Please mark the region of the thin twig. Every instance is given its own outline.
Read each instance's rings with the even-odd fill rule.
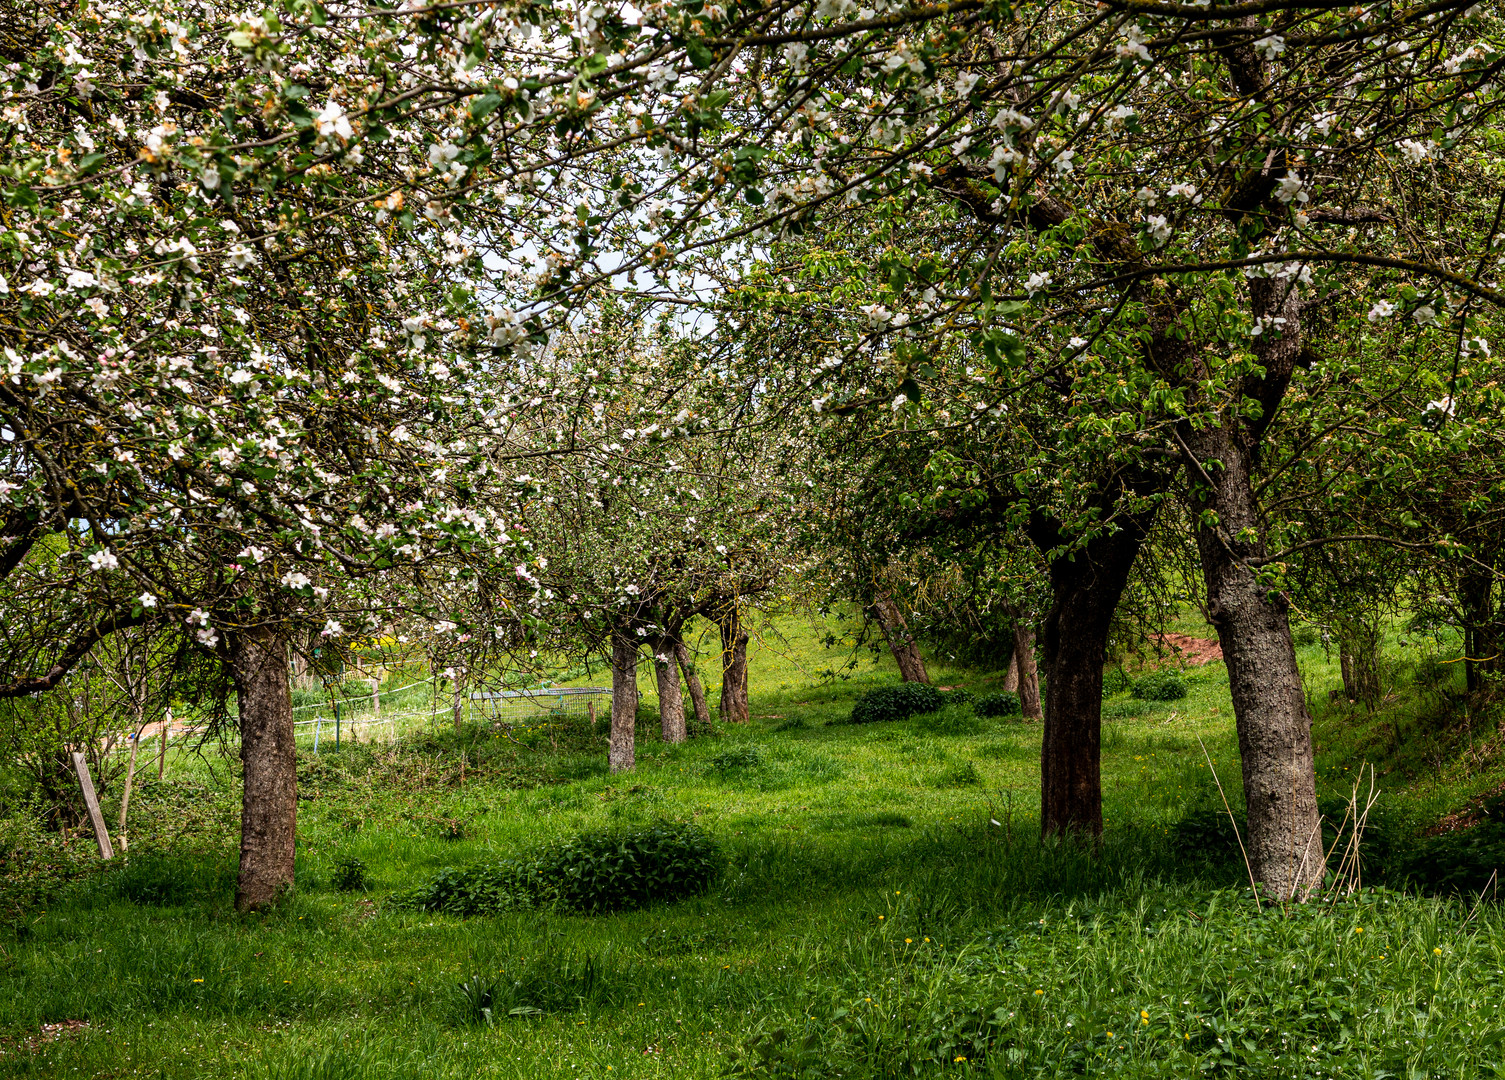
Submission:
[[[1215,768],[1199,734],[1197,738],[1206,758],[1232,826],[1237,840],[1255,898],[1258,910],[1262,913],[1262,904],[1258,887],[1255,880],[1245,847],[1236,824],[1236,820],[1232,812]]]

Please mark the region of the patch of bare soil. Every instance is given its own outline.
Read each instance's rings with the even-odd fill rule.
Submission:
[[[1186,666],[1201,666],[1214,661],[1221,661],[1223,658],[1219,642],[1214,639],[1204,639],[1176,633],[1155,634],[1152,640],[1161,648],[1169,652]]]

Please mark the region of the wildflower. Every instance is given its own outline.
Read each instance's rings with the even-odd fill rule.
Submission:
[[[1288,171],[1285,177],[1279,181],[1274,193],[1278,201],[1287,205],[1293,201],[1304,204],[1309,201],[1309,194],[1303,190],[1304,181],[1294,173]]]
[[[1281,35],[1270,35],[1255,41],[1254,47],[1263,57],[1267,61],[1273,61],[1286,50],[1286,45]]]
[[[314,126],[319,133],[327,136],[331,132],[343,140],[348,140],[353,134],[353,130],[345,111],[339,104],[329,100],[314,121]]]

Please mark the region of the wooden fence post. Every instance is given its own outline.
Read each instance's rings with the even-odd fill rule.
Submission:
[[[97,798],[85,757],[83,753],[75,751],[71,755],[79,778],[86,805],[97,840],[101,858],[107,860],[112,859],[114,853]]]

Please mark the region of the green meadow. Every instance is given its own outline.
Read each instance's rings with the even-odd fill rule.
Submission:
[[[1505,920],[1476,872],[1489,861],[1490,821],[1442,841],[1425,835],[1444,814],[1479,817],[1502,780],[1493,721],[1457,717],[1457,672],[1396,630],[1387,700],[1372,714],[1328,698],[1340,680],[1319,640],[1299,649],[1317,722],[1322,793],[1339,819],[1357,783],[1380,790],[1360,846],[1364,887],[1285,907],[1258,902],[1249,888],[1214,770],[1238,819],[1238,747],[1222,664],[1187,669],[1184,699],[1149,703],[1122,691],[1105,701],[1103,756],[1106,835],[1099,849],[1038,839],[1038,724],[977,717],[965,702],[903,721],[857,726],[845,722],[858,694],[897,681],[891,662],[843,648],[840,629],[787,617],[766,625],[751,650],[753,721],[666,746],[657,739],[646,679],[635,772],[607,775],[602,730],[577,720],[499,728],[469,711],[459,733],[442,716],[383,741],[301,744],[297,889],[273,912],[241,917],[231,909],[239,796],[233,759],[174,749],[159,783],[153,760],[132,798],[129,852],[101,871],[89,837],[44,835],[17,817],[1,833],[6,921],[0,936],[0,1074],[17,1076],[306,1078],[1095,1076],[1196,1077],[1488,1077],[1505,1073]],[[596,916],[540,908],[463,918],[403,906],[402,896],[442,872],[521,856],[550,842],[666,821],[694,822],[718,841],[723,868],[709,891],[676,903]],[[986,694],[1002,676],[931,660],[936,683]],[[572,683],[599,683],[601,673],[570,672]],[[1191,619],[1172,629],[1210,637]]]

